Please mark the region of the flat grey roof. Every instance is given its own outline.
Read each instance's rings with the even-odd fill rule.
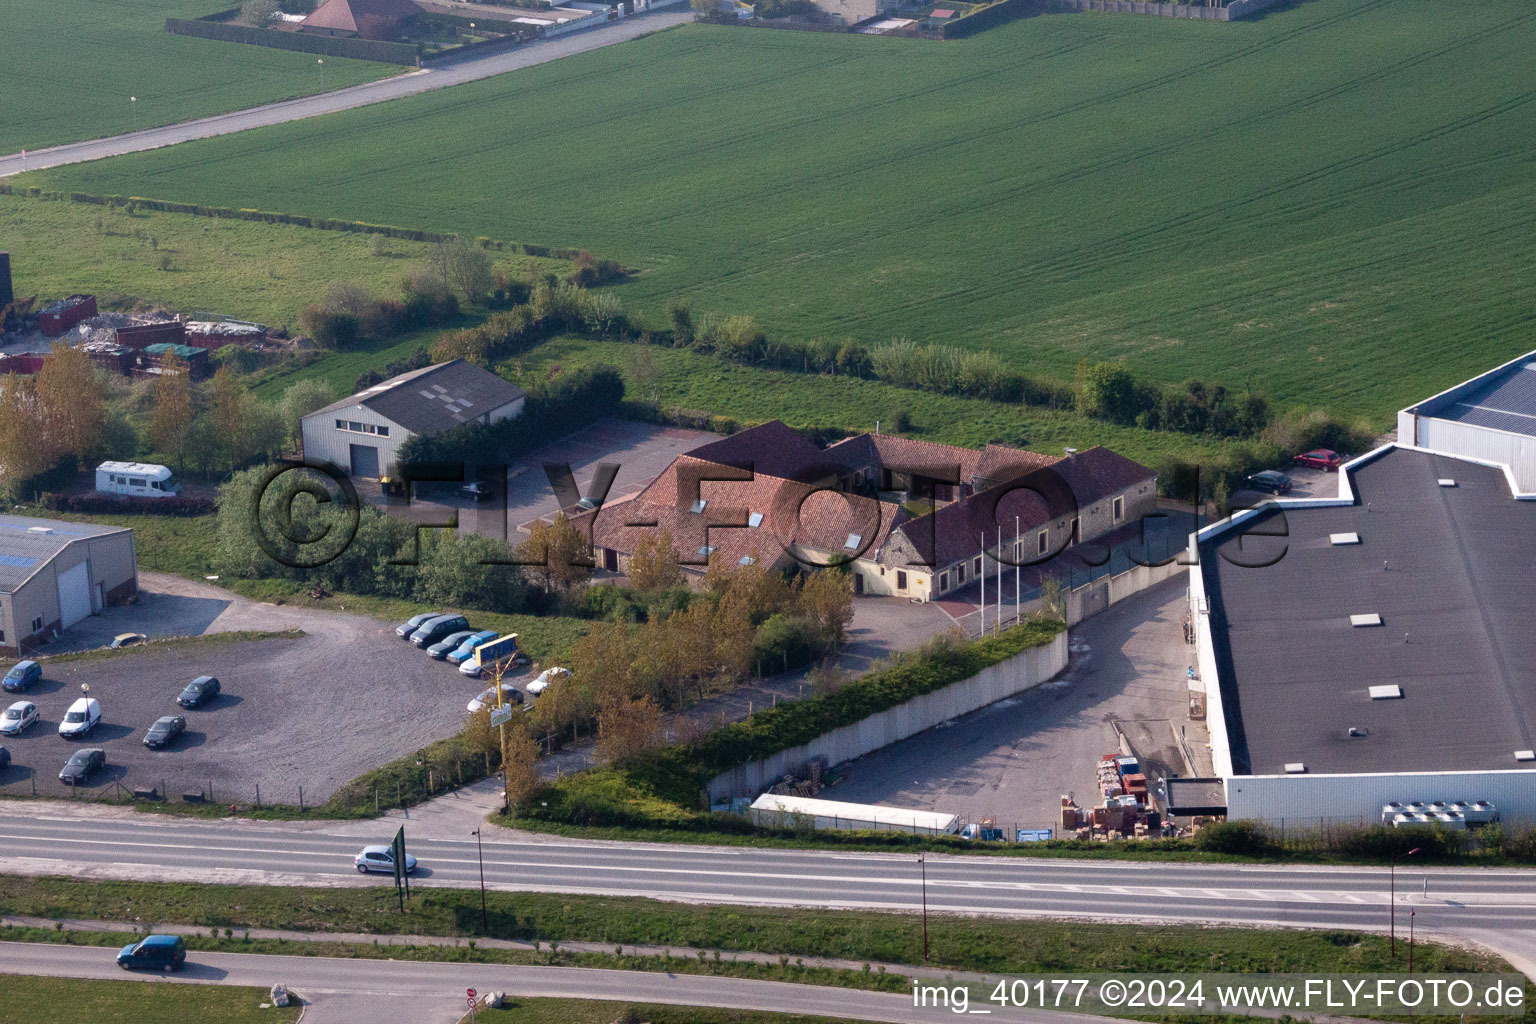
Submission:
[[[0,592],[12,592],[41,566],[71,543],[79,539],[131,532],[128,528],[7,515],[0,515]]]
[[[1422,414],[1436,418],[1467,423],[1530,436],[1536,436],[1536,356],[1495,371],[1473,389],[1444,403],[1426,403],[1421,408]]]
[[[1203,545],[1200,553],[1234,769],[1237,774],[1283,774],[1287,763],[1302,762],[1308,773],[1515,769],[1514,751],[1536,747],[1536,502],[1516,501],[1501,470],[1395,447],[1351,473],[1357,501],[1349,506],[1287,510],[1278,505],[1242,530],[1227,531]],[[1371,700],[1369,687],[1395,684],[1404,691],[1401,699]],[[1351,615],[1380,614],[1380,626],[1351,626]],[[1357,532],[1361,543],[1334,546],[1330,533]],[[1284,532],[1285,536],[1253,536],[1254,531]]]

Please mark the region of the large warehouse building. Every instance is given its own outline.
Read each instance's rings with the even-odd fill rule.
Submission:
[[[105,607],[125,601],[137,594],[138,583],[132,530],[126,528],[0,515],[0,655],[13,656],[24,653]]]
[[[521,388],[474,364],[458,359],[396,376],[301,418],[304,456],[340,467],[356,477],[394,476],[400,449],[412,435],[430,435],[468,423],[492,423],[521,414],[527,395]]]
[[[1269,501],[1197,533],[1191,592],[1216,773],[1224,779],[1227,816],[1304,826],[1379,820],[1383,806],[1392,802],[1491,801],[1508,821],[1536,823],[1536,523],[1536,496],[1519,489],[1506,465],[1394,443],[1347,464],[1339,474],[1339,498]]]
[[[1516,481],[1517,491],[1536,495],[1536,352],[1531,352],[1398,413],[1398,441],[1403,444],[1480,459],[1508,466]]]

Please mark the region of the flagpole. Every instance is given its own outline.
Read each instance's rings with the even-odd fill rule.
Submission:
[[[997,593],[996,626],[993,634],[1001,633],[1001,585],[1002,581],[1001,572],[1002,563],[1000,559],[1001,551],[1001,527],[999,523],[996,527],[996,556],[995,561],[998,567],[997,574],[999,578]]]
[[[1020,615],[1022,550],[1020,542],[1020,517],[1016,516],[1015,554],[1016,582],[1015,619],[1017,624]]]

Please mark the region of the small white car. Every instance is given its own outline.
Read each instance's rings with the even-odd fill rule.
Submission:
[[[26,729],[37,722],[39,717],[36,705],[27,701],[18,701],[9,706],[0,717],[0,734],[14,736],[19,735]]]
[[[467,711],[472,714],[478,712],[483,708],[489,706],[494,708],[497,704],[496,688],[494,686],[487,689],[469,702],[467,706]],[[512,683],[504,681],[500,684],[502,695],[502,701],[507,704],[521,704],[523,699],[522,695]]]
[[[546,690],[551,685],[568,679],[571,675],[569,670],[558,667],[552,667],[542,672],[537,678],[526,686],[526,692],[531,696],[537,696]]]
[[[394,874],[394,861],[391,847],[384,845],[372,845],[366,847],[353,859],[357,872],[365,874],[374,871]],[[413,873],[418,865],[415,856],[406,853],[405,870],[407,874]]]
[[[81,737],[87,735],[101,722],[101,707],[99,701],[93,698],[82,698],[76,700],[69,708],[59,726],[59,736],[69,738]]]

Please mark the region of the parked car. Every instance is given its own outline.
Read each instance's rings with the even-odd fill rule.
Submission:
[[[365,846],[354,859],[355,866],[359,873],[367,873],[377,871],[393,874],[394,868],[394,860],[391,847],[382,845]],[[417,869],[417,859],[412,855],[406,854],[405,871],[408,875]]]
[[[116,636],[109,645],[109,649],[121,649],[146,642],[148,638],[145,634],[134,632],[127,632]]]
[[[11,762],[11,755],[7,747],[0,746],[0,770],[10,767]]]
[[[85,748],[76,751],[69,759],[59,775],[59,780],[68,785],[74,785],[86,781],[89,777],[106,764],[104,751],[100,748]]]
[[[497,706],[496,686],[487,689],[469,702],[466,709],[471,713],[475,713],[488,706],[493,707]],[[512,683],[503,681],[500,685],[503,703],[516,704],[522,704],[523,696]]]
[[[1246,479],[1248,487],[1255,490],[1265,491],[1278,495],[1283,495],[1289,492],[1292,486],[1292,479],[1286,474],[1271,470],[1267,470],[1250,475]]]
[[[552,667],[545,670],[533,681],[526,685],[526,690],[530,696],[537,696],[546,690],[552,684],[569,678],[571,674],[569,670],[557,667]]]
[[[483,630],[471,634],[463,640],[459,646],[446,655],[446,660],[452,664],[459,665],[473,656],[476,647],[495,639],[499,634],[494,630]]]
[[[36,705],[28,701],[19,701],[10,705],[0,717],[0,734],[15,736],[20,734],[30,726],[38,721],[39,715]]]
[[[1318,448],[1296,456],[1294,462],[1298,465],[1328,471],[1335,471],[1342,465],[1343,459],[1337,452],[1329,449]]]
[[[184,732],[187,724],[185,716],[177,715],[160,717],[147,731],[142,742],[145,746],[153,749],[157,749],[165,747]]]
[[[69,708],[59,726],[59,736],[67,738],[75,738],[87,735],[101,722],[101,707],[99,701],[94,698],[83,697],[76,700]]]
[[[471,636],[475,635],[472,631],[462,630],[451,634],[433,644],[426,649],[429,656],[436,660],[445,660],[449,653],[454,651]]]
[[[478,481],[465,484],[458,488],[458,494],[477,503],[487,501],[495,496],[496,489],[490,484]]]
[[[468,629],[468,623],[463,615],[445,614],[429,620],[421,625],[410,637],[411,643],[420,648],[426,648],[451,633]]]
[[[427,622],[444,614],[436,611],[421,613],[412,617],[396,628],[396,635],[403,639],[409,639],[415,631]]]
[[[185,708],[197,708],[217,696],[221,690],[220,680],[211,676],[200,676],[191,681],[176,698],[176,703]]]
[[[186,961],[186,950],[182,937],[170,935],[150,935],[137,942],[124,946],[117,955],[117,964],[125,970],[134,969],[156,969],[168,972],[180,969]]]
[[[21,692],[42,679],[41,666],[34,660],[22,660],[9,669],[0,684],[6,692]]]

